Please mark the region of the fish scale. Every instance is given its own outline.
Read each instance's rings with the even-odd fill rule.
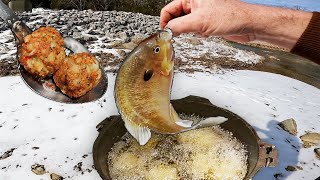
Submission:
[[[170,94],[173,77],[174,53],[172,43],[172,35],[171,31],[161,30],[143,41],[129,54],[120,67],[117,74],[114,93],[115,93],[115,101],[120,114],[125,123],[125,126],[131,135],[138,141],[140,145],[144,145],[151,137],[151,130],[163,134],[172,134],[196,128],[196,126],[191,127],[193,121],[187,120],[181,120],[170,103]],[[210,124],[214,125],[221,122],[226,119],[220,118],[204,121],[206,125]]]

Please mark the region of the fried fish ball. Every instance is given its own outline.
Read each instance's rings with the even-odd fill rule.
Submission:
[[[82,96],[92,89],[100,82],[102,75],[99,66],[99,64],[95,57],[94,57],[88,53],[77,53],[79,54],[74,54],[65,59],[62,64],[59,70],[55,73],[53,77],[56,84],[61,90],[65,94],[72,98],[77,98]]]
[[[122,153],[113,163],[114,163],[114,167],[123,172],[129,171],[129,170],[134,168],[138,166],[144,167],[143,166],[143,162],[139,157],[134,154],[129,152],[124,152],[126,153]]]
[[[178,177],[178,173],[176,168],[172,166],[166,165],[159,165],[157,166],[152,168],[147,175],[147,179],[150,180],[158,179],[165,180],[174,180],[179,179]]]
[[[64,48],[64,42],[63,38],[60,34],[55,28],[51,27],[41,27],[25,37],[21,48],[19,61],[28,72],[38,77],[42,78],[46,77],[49,73],[54,74],[59,68],[63,60],[66,56]]]
[[[200,130],[202,131],[189,131],[181,133],[177,135],[177,141],[181,144],[190,144],[194,146],[200,147],[200,148],[205,150],[208,149],[223,140],[217,134],[213,132],[212,128],[204,128]]]

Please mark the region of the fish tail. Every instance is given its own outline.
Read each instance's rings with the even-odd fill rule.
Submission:
[[[193,129],[207,127],[217,125],[222,123],[228,120],[228,118],[223,117],[219,116],[217,117],[210,117],[205,119],[194,125],[192,125],[193,123],[193,121],[189,120],[184,120],[178,119],[180,120],[176,121],[176,124],[186,129],[184,131],[192,130]]]
[[[199,123],[192,127],[196,128],[199,128],[212,126],[221,124],[227,121],[228,119],[228,118],[220,116],[216,116],[218,117],[210,117],[203,120],[199,122]]]

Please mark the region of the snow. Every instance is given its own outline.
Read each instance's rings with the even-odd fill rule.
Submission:
[[[50,179],[49,173],[57,173],[67,179],[99,179],[99,175],[92,168],[93,163],[92,156],[92,146],[98,133],[94,127],[105,118],[109,116],[118,114],[113,95],[115,75],[108,73],[109,87],[105,95],[97,101],[84,104],[63,104],[51,101],[37,95],[28,88],[19,77],[13,76],[0,78],[0,155],[12,148],[17,148],[10,157],[0,160],[0,179],[13,180],[23,177],[27,180],[32,179]],[[283,76],[269,73],[243,70],[244,71],[230,71],[220,74],[197,73],[193,74],[175,73],[172,91],[172,99],[178,99],[190,95],[195,95],[207,98],[214,104],[227,109],[239,115],[245,119],[256,129],[258,134],[265,142],[273,144],[278,148],[279,156],[279,165],[275,168],[264,168],[253,178],[259,180],[274,179],[274,174],[279,173],[284,175],[279,179],[316,179],[319,175],[320,167],[320,161],[316,159],[313,151],[314,147],[306,149],[301,147],[301,142],[298,137],[302,135],[307,131],[320,132],[320,102],[319,89],[299,81]],[[277,123],[288,118],[294,118],[298,125],[298,133],[297,138],[278,128]],[[40,176],[31,172],[31,165],[36,163],[44,165],[48,173]],[[289,173],[285,169],[289,165],[300,166],[304,169]],[[82,161],[83,174],[73,167]],[[299,153],[290,145],[298,147]],[[40,147],[34,151],[32,147]],[[88,155],[85,159],[82,155]]]
[[[238,49],[233,47],[221,38],[213,37],[206,38],[196,37],[190,34],[185,34],[174,38],[175,57],[180,59],[183,61],[187,61],[193,58],[197,58],[212,59],[224,57],[228,58],[233,61],[238,61],[243,62],[249,64],[256,64],[262,61],[263,57],[258,55],[253,52]],[[197,39],[198,44],[187,43],[193,39]]]

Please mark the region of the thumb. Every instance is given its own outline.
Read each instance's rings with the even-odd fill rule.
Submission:
[[[185,15],[180,17],[175,18],[169,21],[167,25],[165,26],[171,29],[175,37],[183,33],[198,32],[200,31],[201,27],[201,20],[198,20],[198,18],[190,13],[190,14]]]

